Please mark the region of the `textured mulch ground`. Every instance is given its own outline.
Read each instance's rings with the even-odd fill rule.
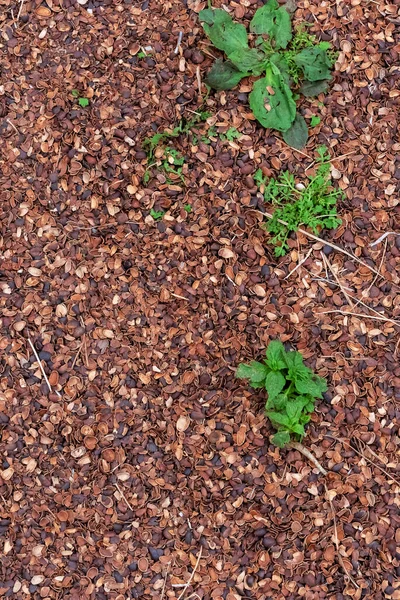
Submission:
[[[399,135],[399,1],[299,2],[295,19],[311,23],[311,31],[340,50],[334,81],[321,106],[316,98],[301,105],[304,116],[322,116],[303,154],[289,149],[278,136],[257,126],[247,103],[248,81],[232,92],[212,93],[205,104],[213,116],[197,128],[200,136],[213,126],[219,134],[234,126],[244,135],[231,143],[218,136],[194,146],[192,135],[176,138],[171,145],[185,156],[182,179],[152,166],[149,183],[143,184],[146,162],[143,138],[172,126],[203,104],[198,89],[214,54],[201,30],[196,14],[206,2],[79,0],[0,0],[0,253],[0,551],[0,598],[32,599],[298,600],[359,598],[400,599],[399,404],[400,237],[392,235],[370,247],[384,232],[399,231],[400,150]],[[293,236],[290,255],[276,261],[261,223],[264,204],[251,177],[260,166],[268,176],[288,167],[302,178],[320,143],[330,147],[333,177],[347,195],[340,207],[343,226],[320,235],[375,267],[380,276],[345,255],[301,235]],[[270,339],[278,338],[303,352],[309,365],[328,380],[330,390],[318,405],[305,442],[329,472],[325,479],[296,451],[279,451],[269,443],[270,428],[262,412],[264,397],[233,378],[239,361],[260,357]],[[250,0],[225,2],[238,19],[250,19],[258,4]],[[29,340],[38,354],[54,393],[49,392]],[[91,102],[82,109],[71,93],[75,88]],[[154,222],[150,209],[166,211],[163,220]],[[181,48],[174,54],[179,31],[183,32]],[[291,272],[311,249],[307,259],[295,272]]]

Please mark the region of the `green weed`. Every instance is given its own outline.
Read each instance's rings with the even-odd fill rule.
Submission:
[[[323,393],[327,390],[327,385],[324,379],[314,374],[312,370],[305,366],[301,353],[294,351],[287,352],[280,341],[276,340],[270,342],[266,351],[266,359],[262,362],[253,361],[249,364],[240,364],[236,372],[236,378],[248,379],[252,388],[262,388],[267,391],[268,397],[265,407],[266,413],[277,433],[273,436],[272,441],[275,445],[282,448],[290,443],[292,439],[296,441],[301,441],[305,434],[304,426],[310,421],[311,415],[314,411],[316,399],[323,397]]]

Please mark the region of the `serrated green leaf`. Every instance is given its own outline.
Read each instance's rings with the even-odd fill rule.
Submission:
[[[303,402],[297,398],[295,398],[286,404],[286,413],[292,423],[294,423],[298,422],[301,413],[303,409]]]
[[[248,48],[248,39],[246,29],[244,25],[234,22],[229,14],[224,9],[206,9],[199,12],[199,17],[203,24],[204,31],[216,48],[220,49],[228,55],[236,51],[244,50]]]
[[[285,407],[288,400],[287,396],[284,394],[278,394],[275,398],[271,398],[269,397],[266,404],[266,410],[269,411],[282,411]]]
[[[278,340],[274,340],[270,342],[266,351],[267,363],[270,368],[274,371],[278,371],[285,368],[285,363],[284,359],[285,349],[283,344]]]
[[[331,77],[330,73],[332,66],[332,62],[328,56],[326,50],[318,46],[314,47],[306,48],[294,57],[295,64],[302,69],[305,77],[308,81],[312,82],[330,79]]]
[[[283,138],[286,143],[293,148],[300,149],[306,145],[308,137],[308,130],[307,125],[303,117],[298,113],[297,113],[294,121],[289,129],[283,133]]]
[[[82,107],[87,107],[89,104],[89,99],[84,97],[80,97],[78,100],[78,104]]]
[[[326,381],[322,378],[315,376],[311,378],[304,380],[295,380],[295,386],[297,391],[302,394],[307,394],[314,397],[321,398],[323,397],[323,393],[327,390],[327,386]]]
[[[298,423],[294,425],[293,425],[291,429],[292,432],[297,434],[303,437],[305,434],[304,426],[302,424]]]
[[[307,97],[311,97],[316,96],[327,91],[329,82],[329,79],[322,79],[324,80],[317,81],[311,82],[313,81],[304,81],[300,87],[299,90],[303,95]]]
[[[288,130],[295,119],[296,111],[296,105],[293,99],[292,93],[289,87],[284,81],[280,73],[272,73],[272,69],[270,68],[265,78],[262,78],[256,81],[250,94],[249,99],[251,109],[255,117],[264,127],[278,130],[283,132]]]
[[[265,387],[268,393],[268,398],[272,399],[276,397],[282,391],[285,386],[286,382],[285,377],[278,371],[271,371],[266,375],[265,380]]]
[[[264,381],[269,371],[265,364],[253,361],[249,364],[240,364],[236,372],[236,377],[239,378],[249,379],[251,384],[263,384]]]
[[[288,43],[292,37],[291,19],[289,14],[285,7],[279,7],[277,0],[269,0],[266,4],[257,10],[250,24],[250,31],[257,34],[268,34],[275,42],[275,46],[278,48],[286,48]]]
[[[224,61],[221,59],[217,59],[212,66],[205,80],[205,83],[215,90],[226,90],[234,88],[240,81],[243,77],[247,77],[248,73],[239,71],[233,63],[229,61]]]
[[[282,448],[286,446],[290,441],[290,433],[286,431],[281,431],[277,433],[272,437],[272,441],[277,447]]]
[[[229,53],[228,58],[236,67],[239,71],[252,73],[254,75],[259,75],[263,72],[265,65],[265,54],[254,48],[242,48],[233,52]]]
[[[278,428],[283,427],[287,429],[290,427],[290,419],[285,415],[278,412],[268,412],[267,415],[274,427],[278,429]]]

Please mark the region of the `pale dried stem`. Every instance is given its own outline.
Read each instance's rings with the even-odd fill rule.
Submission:
[[[53,390],[51,386],[47,376],[45,372],[40,359],[34,345],[29,336],[28,337],[28,341],[34,354],[39,367],[42,374],[44,378],[50,392],[51,393],[53,393]],[[55,393],[61,398],[61,394],[57,391],[55,389]]]
[[[327,472],[320,463],[317,459],[311,452],[310,450],[309,450],[299,442],[292,441],[288,446],[289,448],[293,448],[297,450],[301,453],[313,463],[322,475],[327,475]]]
[[[202,554],[202,546],[200,546],[200,548],[196,563],[187,583],[186,583],[185,587],[182,591],[177,600],[181,600],[185,594],[186,591],[190,585],[192,581],[198,567]]]

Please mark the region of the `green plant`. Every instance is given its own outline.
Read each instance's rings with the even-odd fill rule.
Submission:
[[[221,133],[219,137],[220,137],[221,140],[226,141],[224,140],[233,141],[241,137],[242,134],[234,127],[230,127],[225,133]]]
[[[192,205],[188,204],[185,204],[184,207],[185,212],[188,214],[190,214],[192,211]]]
[[[310,177],[306,185],[296,183],[294,175],[287,171],[280,174],[277,179],[270,179],[267,185],[266,180],[260,168],[256,173],[254,178],[259,187],[264,190],[264,198],[266,202],[272,203],[275,207],[272,217],[266,225],[266,229],[273,235],[271,243],[275,245],[275,256],[284,256],[288,250],[287,239],[290,233],[296,231],[303,225],[310,228],[315,235],[323,228],[330,229],[336,228],[341,222],[337,215],[337,200],[345,197],[341,189],[333,189],[330,177],[330,157],[324,145],[317,149],[318,156],[316,174]]]
[[[249,364],[240,364],[236,372],[236,377],[248,379],[252,388],[263,388],[269,393],[265,407],[266,414],[277,431],[271,441],[277,446],[282,448],[292,441],[301,441],[305,433],[304,426],[309,422],[315,407],[316,398],[322,398],[327,388],[326,380],[314,374],[312,370],[305,366],[301,353],[294,351],[287,352],[280,340],[270,341],[266,351],[266,359],[262,362],[253,361]]]
[[[300,148],[305,145],[308,135],[307,126],[304,119],[296,110],[296,96],[292,90],[292,86],[305,96],[314,96],[326,90],[331,76],[334,59],[330,51],[330,44],[326,42],[315,43],[315,38],[304,31],[304,27],[300,27],[293,37],[290,14],[284,6],[279,7],[277,0],[270,0],[257,10],[250,24],[250,32],[257,35],[254,47],[250,47],[247,33],[244,25],[233,21],[230,15],[223,9],[204,9],[198,14],[204,30],[214,46],[225,53],[228,60],[216,59],[207,76],[206,83],[211,87],[218,90],[233,89],[244,76],[261,76],[254,84],[249,97],[250,106],[256,118],[264,127],[275,129],[283,133],[284,140],[293,147]]]
[[[313,127],[314,127],[320,124],[321,120],[322,119],[318,116],[314,115],[311,117],[310,126]]]
[[[141,51],[139,51],[136,56],[140,59],[144,58],[148,55],[145,52]]]
[[[89,104],[89,99],[85,97],[80,97],[79,99],[78,97],[78,102],[81,107],[87,107]]]
[[[158,211],[152,208],[150,211],[150,216],[156,221],[161,220],[165,214],[164,211]]]

